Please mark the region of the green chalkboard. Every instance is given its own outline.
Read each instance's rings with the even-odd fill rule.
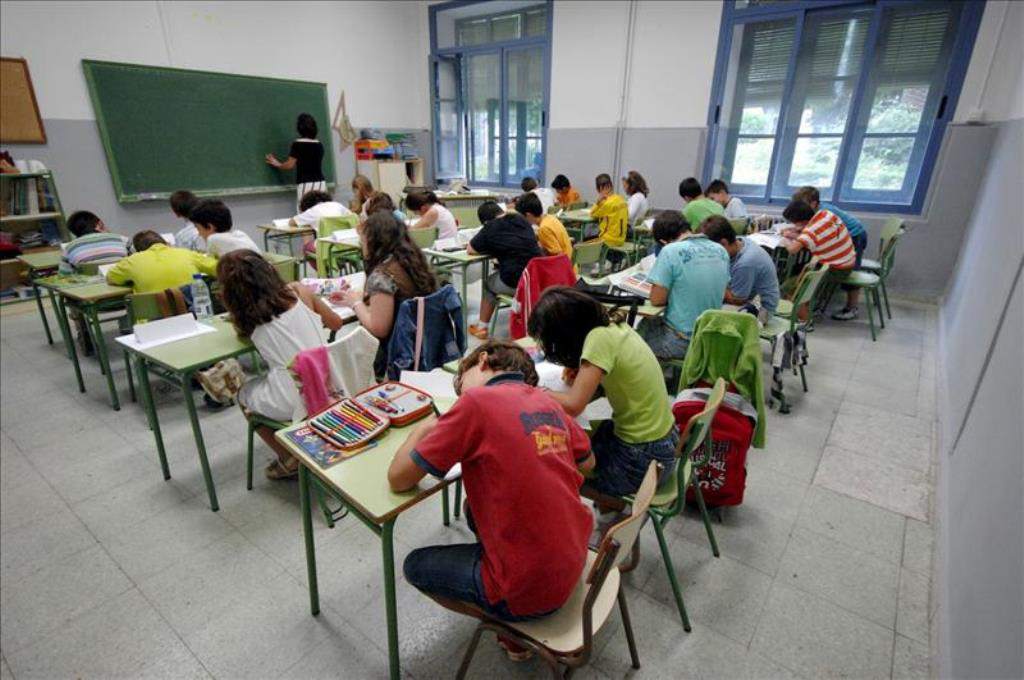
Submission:
[[[184,188],[203,196],[294,191],[295,172],[277,171],[263,161],[267,152],[285,160],[292,140],[296,138],[295,121],[299,113],[308,112],[317,120],[320,140],[326,149],[323,171],[329,184],[335,181],[326,85],[318,83],[88,60],[83,60],[83,67],[118,200],[126,202],[165,198],[173,191]]]

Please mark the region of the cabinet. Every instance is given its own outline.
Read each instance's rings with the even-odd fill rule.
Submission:
[[[386,193],[390,195],[396,206],[400,204],[404,194],[405,187],[409,185],[422,186],[424,182],[423,160],[418,158],[402,160],[357,160],[356,165],[357,173],[366,176],[371,182],[375,189]]]

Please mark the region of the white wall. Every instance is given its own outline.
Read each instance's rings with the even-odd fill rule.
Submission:
[[[429,128],[428,92],[422,56],[425,42],[417,2],[157,2],[30,2],[5,0],[0,6],[0,38],[4,56],[27,57],[43,119],[94,119],[80,63],[85,58],[326,82],[332,107],[343,89],[353,124],[406,128]]]
[[[1020,64],[1024,63],[1024,43],[1019,39],[1024,33],[1024,4],[1016,0],[988,0],[975,43],[974,49],[954,118],[955,122],[974,120],[990,121],[1001,121],[1024,118],[1024,82],[1021,75]]]

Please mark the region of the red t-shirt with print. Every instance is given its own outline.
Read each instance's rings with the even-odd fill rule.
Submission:
[[[495,377],[485,386],[467,390],[418,445],[412,457],[422,468],[439,477],[460,461],[468,501],[483,550],[482,579],[487,599],[494,605],[504,600],[512,615],[529,615],[551,611],[563,605],[577,584],[585,564],[588,540],[592,527],[592,516],[578,494],[583,479],[576,465],[587,457],[591,445],[585,432],[545,391],[524,384],[521,373],[506,373]]]

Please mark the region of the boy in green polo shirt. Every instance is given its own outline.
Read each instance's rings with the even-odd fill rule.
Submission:
[[[725,215],[724,208],[717,202],[705,196],[699,181],[695,178],[689,177],[682,181],[679,186],[679,193],[684,203],[684,207],[682,213],[685,219],[694,230],[698,230],[704,219],[712,215]]]

